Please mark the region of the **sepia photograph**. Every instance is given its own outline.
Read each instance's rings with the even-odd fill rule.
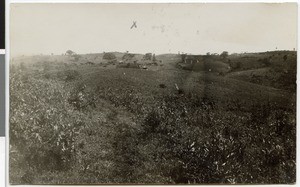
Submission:
[[[10,3],[9,21],[9,185],[96,184],[247,184],[296,184],[296,85],[297,63],[297,3],[118,3]]]

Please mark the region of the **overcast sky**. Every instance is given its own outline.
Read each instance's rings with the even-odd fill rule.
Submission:
[[[113,51],[141,53],[151,52],[159,54],[164,53],[175,53],[182,52],[198,54],[205,54],[206,52],[219,53],[223,51],[236,52],[251,52],[273,50],[277,49],[290,50],[297,47],[297,3],[269,4],[258,3],[254,4],[149,4],[52,4],[12,4],[10,12],[10,50],[12,56],[18,55],[47,54],[61,54],[70,49],[78,53],[94,53],[106,51]],[[137,28],[130,28],[135,20]]]

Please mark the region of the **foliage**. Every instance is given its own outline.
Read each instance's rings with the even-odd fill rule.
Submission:
[[[142,137],[146,137],[143,146],[152,147],[158,147],[154,150],[146,153],[159,159],[155,161],[157,165],[166,166],[166,170],[161,171],[166,177],[170,177],[177,183],[280,183],[284,181],[291,182],[289,177],[283,174],[290,168],[288,172],[291,176],[295,176],[295,165],[292,164],[295,157],[295,150],[291,155],[289,151],[295,145],[295,141],[291,142],[281,139],[283,137],[291,137],[295,138],[295,124],[287,121],[287,116],[282,116],[278,110],[273,108],[274,106],[262,105],[262,111],[266,115],[262,115],[261,111],[257,111],[257,105],[248,111],[237,116],[236,112],[228,112],[218,109],[204,101],[195,98],[182,98],[182,96],[176,97],[166,98],[158,110],[154,110],[147,115],[144,124],[144,132]],[[275,126],[281,124],[281,128]],[[269,170],[273,170],[271,175]],[[245,172],[250,170],[254,172]]]
[[[75,54],[75,52],[71,50],[67,50],[66,53],[66,54],[71,56],[71,55]]]
[[[223,58],[227,58],[228,56],[228,52],[226,51],[224,51],[219,55]]]
[[[69,96],[68,87],[64,86],[57,82],[51,80],[47,81],[39,80],[29,77],[29,74],[12,74],[10,80],[10,116],[10,132],[11,144],[17,148],[21,155],[24,155],[24,162],[31,166],[27,169],[31,169],[33,168],[39,171],[46,170],[65,170],[72,166],[70,163],[73,159],[74,143],[76,135],[79,131],[80,127],[83,122],[79,113],[72,109],[72,108],[66,101]]]
[[[124,69],[120,68],[110,69],[85,65],[81,66],[45,63],[38,66],[12,66],[10,74],[10,148],[11,182],[16,183],[76,184],[91,183],[162,183],[166,184],[183,183],[224,183],[228,184],[245,183],[294,183],[296,170],[296,139],[295,106],[288,103],[280,104],[281,99],[263,100],[266,94],[252,96],[255,100],[262,99],[255,102],[239,95],[229,95],[225,98],[217,91],[212,92],[220,98],[205,92],[218,86],[209,85],[210,79],[206,76],[204,94],[188,90],[179,84],[180,80],[185,84],[184,72],[176,71],[176,76],[167,77],[167,71],[162,75],[155,71],[145,71],[133,68]],[[291,78],[292,74],[283,74],[276,72],[282,69],[274,65],[273,72]],[[283,66],[290,72],[295,71],[293,64]],[[180,92],[173,88],[174,82],[180,86]],[[196,82],[201,81],[189,74],[187,75]]]
[[[122,60],[130,60],[135,57],[135,54],[127,53],[123,55]]]
[[[257,60],[262,63],[266,66],[270,66],[271,62],[270,64],[270,58],[265,58]]]
[[[71,70],[72,69],[68,70],[65,70],[62,72],[64,77],[64,80],[67,82],[76,80],[81,78],[81,74],[77,71],[75,70]]]
[[[143,58],[145,60],[151,60],[152,58],[152,53],[146,53]]]
[[[51,74],[51,78],[42,79],[33,75],[30,71],[20,73],[16,72],[10,72],[10,144],[18,153],[10,157],[11,161],[18,158],[18,162],[11,162],[11,167],[17,167],[15,170],[21,169],[25,174],[20,176],[22,182],[31,183],[34,177],[27,177],[26,173],[30,173],[47,172],[67,171],[73,168],[72,163],[76,160],[75,149],[76,138],[85,122],[85,118],[83,114],[75,109],[68,101],[72,92],[71,85],[55,80]],[[69,70],[65,72],[66,74],[66,81],[70,81],[70,77],[74,78],[74,71]],[[43,72],[47,74],[51,72],[46,64]]]
[[[116,59],[116,56],[112,53],[106,53],[103,55],[103,59],[106,60],[112,60]]]

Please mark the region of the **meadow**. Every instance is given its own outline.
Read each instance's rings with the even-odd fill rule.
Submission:
[[[296,51],[274,51],[261,53],[231,54],[225,57],[218,55],[203,55],[203,61],[189,65],[183,64],[181,56],[176,54],[156,55],[157,62],[153,63],[142,59],[142,55],[137,55],[135,62],[129,62],[126,66],[118,64],[124,54],[116,53],[117,61],[103,60],[104,54],[86,54],[75,57],[60,55],[21,57],[12,60],[10,66],[10,143],[9,172],[10,184],[196,184],[290,184],[296,181]]]

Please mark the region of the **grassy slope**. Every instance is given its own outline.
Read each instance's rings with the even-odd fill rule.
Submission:
[[[151,162],[137,163],[130,157],[126,157],[126,153],[131,152],[130,156],[135,155],[142,151],[146,152],[154,148],[136,147],[137,143],[134,139],[135,133],[140,131],[142,127],[136,114],[121,105],[117,106],[114,102],[114,98],[109,97],[111,93],[119,93],[120,98],[116,98],[122,101],[122,95],[130,95],[130,101],[124,100],[124,105],[128,102],[130,106],[134,106],[133,102],[143,102],[142,106],[153,105],[165,96],[176,94],[175,83],[187,93],[191,92],[197,95],[210,98],[220,105],[225,104],[231,100],[237,99],[243,102],[244,108],[254,103],[263,103],[268,101],[277,102],[283,107],[288,107],[295,102],[295,94],[282,90],[252,83],[243,78],[238,77],[239,71],[226,76],[218,76],[212,73],[186,71],[176,68],[176,63],[179,59],[177,55],[158,55],[156,59],[164,61],[164,66],[160,67],[150,66],[148,70],[124,68],[116,68],[112,64],[105,68],[101,66],[78,66],[74,68],[83,76],[77,83],[86,85],[87,89],[94,93],[98,99],[95,108],[88,111],[86,115],[90,119],[90,123],[86,124],[77,138],[76,143],[80,148],[77,153],[78,161],[81,164],[76,163],[71,171],[62,173],[58,172],[42,172],[30,179],[32,183],[38,184],[42,183],[46,184],[53,183],[118,183],[123,182],[124,178],[128,178],[127,174],[133,174],[140,177],[140,181],[153,182],[154,180],[158,183],[173,182],[173,181],[159,174],[155,173],[155,168]],[[12,170],[18,172],[11,176],[20,176],[10,180],[14,183],[23,183],[25,174],[24,171],[17,171],[17,166]],[[149,170],[153,169],[151,176],[144,176],[143,169]],[[158,84],[165,84],[167,88],[160,88]],[[263,69],[257,70],[248,70],[265,73]],[[241,72],[242,75],[248,76],[248,72]],[[50,72],[54,75],[59,70],[55,70]],[[77,169],[76,165],[82,167]],[[140,110],[147,110],[141,107]],[[132,144],[127,145],[128,141]]]

